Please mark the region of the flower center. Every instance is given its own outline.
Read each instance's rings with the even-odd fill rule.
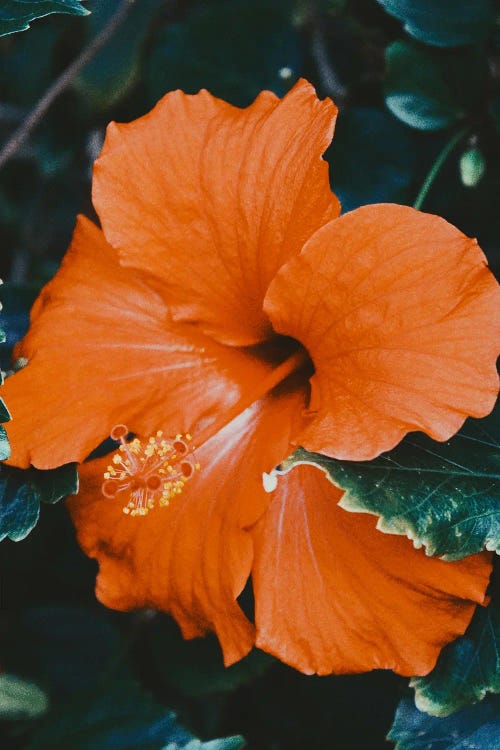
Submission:
[[[181,493],[186,483],[200,467],[194,460],[190,450],[191,435],[178,435],[173,439],[165,439],[161,430],[144,442],[136,438],[127,444],[126,439],[129,430],[126,425],[121,424],[115,426],[111,432],[111,438],[121,443],[104,475],[104,481],[102,485],[102,492],[106,498],[123,498],[127,501],[122,511],[132,516],[145,515],[158,503],[159,506],[168,506],[172,498]]]
[[[161,430],[144,442],[137,438],[127,442],[128,427],[123,424],[116,425],[109,436],[120,444],[104,474],[102,493],[107,498],[120,498],[126,500],[123,512],[132,516],[144,516],[157,505],[168,506],[173,498],[181,493],[186,483],[200,467],[193,457],[194,448],[199,448],[251,405],[264,396],[294,372],[302,368],[309,360],[307,353],[301,348],[272,370],[226,412],[193,438],[188,434],[178,435],[174,438],[164,438]]]

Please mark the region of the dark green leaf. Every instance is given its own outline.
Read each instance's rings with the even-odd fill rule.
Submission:
[[[90,690],[104,678],[111,665],[117,666],[124,651],[124,644],[120,632],[102,610],[83,606],[54,605],[25,608],[16,619],[15,629],[2,644],[5,651],[2,659],[8,671],[22,675],[34,681],[48,691],[54,703],[65,701],[83,691]],[[122,668],[115,677],[125,677],[130,674]]]
[[[472,703],[482,700],[488,692],[500,693],[500,582],[497,578],[493,584],[492,599],[488,607],[478,607],[465,634],[444,648],[433,671],[428,676],[412,678],[411,684],[415,689],[415,702],[419,709],[435,716],[446,716]]]
[[[27,750],[59,750],[70,748],[74,750],[160,750],[164,748],[175,750],[188,747],[192,750],[218,750],[242,747],[241,739],[231,737],[231,745],[192,744],[192,736],[176,724],[174,715],[159,705],[131,678],[108,682],[103,686],[105,690],[96,690],[83,694],[68,704],[58,705],[57,709],[48,716],[29,744]]]
[[[62,13],[74,15],[86,15],[90,12],[83,6],[79,0],[0,0],[0,36],[26,30],[28,29],[31,21],[53,13]]]
[[[10,446],[5,428],[0,424],[0,461],[3,461],[9,458],[10,454]],[[5,407],[2,401],[0,399],[0,407],[5,411]]]
[[[38,521],[40,510],[40,504],[36,492],[32,486],[28,484],[14,485],[5,478],[6,468],[2,467],[2,477],[0,477],[0,541],[7,537],[14,541],[19,541],[25,538],[34,527]]]
[[[492,100],[489,107],[490,114],[492,118],[497,132],[500,133],[500,92]]]
[[[0,541],[6,537],[14,541],[19,541],[25,538],[36,524],[38,520],[40,511],[40,503],[54,503],[67,496],[76,493],[78,489],[78,478],[76,464],[67,464],[56,469],[48,471],[43,471],[32,468],[27,470],[22,470],[6,466],[1,466],[0,481]]]
[[[41,97],[52,81],[55,73],[54,66],[55,48],[58,41],[64,34],[64,27],[57,23],[43,23],[33,28],[29,34],[21,34],[14,40],[9,41],[11,48],[8,54],[4,54],[0,68],[0,85],[5,97],[22,107],[31,108],[36,100]]]
[[[6,406],[2,400],[0,398],[0,423],[4,423],[10,420],[10,414]],[[4,460],[3,459],[1,455],[1,449],[0,451],[0,460]]]
[[[332,165],[335,192],[341,201],[344,212],[369,203],[386,202],[411,203],[411,189],[417,169],[417,160],[415,139],[417,134],[398,121],[386,111],[372,107],[352,107],[343,112],[338,122],[332,146],[328,153],[328,158]]]
[[[29,311],[40,290],[34,284],[26,285],[14,285],[7,283],[1,290],[3,306],[1,313],[1,321],[5,334],[5,339],[0,344],[0,365],[7,370],[11,365],[11,355],[13,347],[25,334],[29,325]]]
[[[263,652],[255,650],[242,660],[228,668],[224,667],[220,646],[214,637],[185,641],[177,626],[170,618],[158,617],[152,625],[151,644],[153,659],[162,682],[186,696],[197,697],[214,693],[228,692],[259,677],[274,663],[274,659]]]
[[[238,750],[244,747],[244,742],[242,738],[238,736],[233,737],[218,739],[205,742],[196,739],[191,741],[186,745],[177,745],[173,746],[170,744],[166,746],[163,750],[188,750]]]
[[[141,0],[134,4],[126,17],[105,47],[88,63],[75,81],[75,86],[80,93],[85,106],[95,110],[100,110],[110,106],[122,99],[136,81],[139,74],[140,53],[148,32],[154,22],[155,12],[164,5],[164,0]],[[88,42],[98,34],[102,27],[117,10],[122,0],[101,0],[94,8],[86,28]]]
[[[396,743],[395,750],[497,750],[500,746],[500,696],[492,696],[480,704],[469,707],[447,718],[432,717],[418,710],[412,700],[406,699],[402,700],[396,712],[394,722],[387,739]]]
[[[270,89],[282,96],[299,75],[299,60],[296,33],[291,23],[294,3],[289,0],[277,0],[271,4],[268,0],[225,0],[215,3],[199,3],[185,21],[165,26],[158,35],[151,55],[146,63],[146,81],[152,102],[169,90],[179,88],[189,93],[195,93],[201,88],[206,88],[214,94],[239,105],[248,105],[262,89]],[[285,80],[279,76],[283,67],[292,70],[291,79]]]
[[[5,645],[5,659],[9,670],[20,672],[44,687],[51,696],[51,709],[27,746],[31,750],[159,750],[166,747],[176,750],[187,746],[201,750],[222,750],[240,747],[242,742],[237,738],[213,741],[222,744],[198,743],[191,734],[175,723],[173,714],[152,699],[133,677],[126,656],[130,642],[142,633],[140,615],[120,617],[121,625],[129,624],[128,636],[124,637],[106,610],[77,606],[53,606],[29,609],[20,613],[14,631]]]
[[[486,79],[486,63],[482,52],[474,48],[452,51],[442,51],[425,48],[411,41],[396,41],[386,49],[385,103],[393,114],[408,125],[421,130],[437,130],[450,126],[462,118],[476,107]]]
[[[332,481],[346,492],[339,505],[350,511],[372,513],[381,517],[376,527],[387,533],[407,535],[417,547],[425,546],[427,555],[438,555],[448,560],[457,560],[486,548],[493,551],[500,551],[500,408],[484,420],[468,420],[461,431],[447,443],[438,443],[419,433],[410,434],[394,449],[369,462],[340,461],[299,449],[282,465],[283,470],[290,470],[297,463],[312,463],[324,470]]]
[[[31,682],[22,679],[14,675],[4,673],[0,673],[0,720],[14,720],[34,718],[44,714],[48,709],[49,703],[47,695],[38,686]]]
[[[447,47],[474,43],[485,39],[490,31],[495,19],[493,0],[440,0],[436,2],[432,0],[377,0],[387,12],[399,19],[404,23],[405,30],[419,40],[428,44]]]

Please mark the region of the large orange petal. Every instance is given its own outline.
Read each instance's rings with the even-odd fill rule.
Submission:
[[[176,91],[165,96],[149,114],[131,123],[109,126],[103,151],[94,169],[93,197],[106,237],[119,251],[123,263],[154,274],[177,320],[198,322],[206,332],[225,343],[248,345],[265,339],[270,333],[269,323],[261,307],[267,287],[279,266],[299,251],[313,232],[339,213],[339,203],[329,188],[327,164],[320,157],[332,139],[336,109],[330,100],[319,101],[312,86],[302,80],[281,101],[269,92],[263,92],[249,108],[241,110],[217,99],[204,90],[193,96]]]
[[[499,386],[495,363],[500,347],[500,291],[477,244],[442,219],[397,205],[373,205],[354,210],[317,231],[299,255],[280,270],[269,289],[264,305],[277,332],[298,338],[310,352],[316,371],[311,383],[310,423],[297,438],[298,445],[342,459],[365,460],[393,447],[408,431],[421,430],[437,440],[445,440],[455,433],[468,415],[481,418],[492,410]]]
[[[441,647],[465,631],[477,602],[482,604],[491,569],[491,555],[486,553],[451,563],[428,557],[403,537],[382,534],[375,527],[376,520],[370,515],[346,512],[337,505],[341,492],[314,466],[299,466],[279,480],[272,503],[254,529],[255,555],[253,575],[258,646],[303,672],[321,674],[359,672],[379,668],[391,669],[403,675],[422,675],[432,670]]]
[[[172,325],[164,298],[148,286],[145,276],[133,269],[124,269],[119,265],[115,250],[108,245],[99,229],[82,217],[77,224],[72,245],[57,275],[44,289],[33,307],[31,329],[15,353],[29,359],[29,365],[7,379],[1,391],[13,417],[7,428],[12,448],[10,463],[24,467],[30,464],[46,469],[84,458],[108,435],[113,425],[125,422],[134,433],[152,433],[161,423],[170,434],[189,431],[199,419],[207,423],[238,400],[270,368],[251,355],[217,344],[189,325]]]
[[[258,519],[269,501],[262,484],[262,471],[268,471],[287,454],[293,420],[303,404],[301,392],[284,393],[255,404],[197,451],[196,457],[202,468],[187,484],[183,493],[166,508],[156,508],[144,517],[125,516],[122,512],[123,501],[104,499],[99,488],[108,459],[98,459],[81,466],[81,493],[68,501],[80,544],[85,552],[98,560],[100,567],[96,592],[99,599],[109,607],[125,610],[141,607],[153,607],[173,614],[187,638],[202,634],[208,629],[217,631],[227,665],[240,658],[253,646],[254,630],[238,606],[236,599],[244,587],[251,568],[253,556],[251,537],[246,528]]]

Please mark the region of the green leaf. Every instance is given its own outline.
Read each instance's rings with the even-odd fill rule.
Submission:
[[[477,607],[472,620],[465,634],[444,648],[433,671],[425,677],[414,677],[410,685],[415,688],[415,703],[420,710],[435,716],[446,716],[472,703],[482,700],[487,693],[500,693],[500,581],[497,577],[493,582],[492,598],[488,607]]]
[[[411,41],[395,41],[386,50],[385,102],[387,106],[396,117],[411,127],[421,130],[437,130],[448,127],[479,106],[479,100],[486,76],[486,60],[482,51],[475,48],[450,51],[431,50]]]
[[[11,417],[9,412],[4,402],[0,399],[0,423],[4,423],[9,421]],[[0,460],[4,460],[1,456],[1,449],[0,452]]]
[[[468,420],[461,431],[448,442],[438,443],[420,433],[410,434],[394,449],[369,462],[340,461],[299,449],[282,464],[281,471],[289,471],[295,464],[310,463],[322,469],[335,484],[345,491],[340,503],[345,510],[370,513],[380,516],[377,527],[382,532],[405,535],[413,541],[415,547],[425,546],[427,555],[438,555],[448,560],[456,560],[483,550],[500,551],[500,406],[493,414],[482,420]]]
[[[201,88],[206,88],[212,93],[237,105],[246,106],[264,89],[270,89],[282,97],[300,73],[297,34],[292,25],[293,1],[289,0],[224,0],[210,3],[196,3],[192,11],[183,22],[170,24],[161,29],[145,66],[145,76],[151,103],[168,91],[179,87],[188,93],[195,93]],[[288,67],[292,73],[288,80],[280,78],[280,71]]]
[[[489,106],[489,112],[492,118],[496,130],[500,135],[500,92],[495,96],[494,96]]]
[[[65,33],[64,25],[56,23],[45,23],[37,25],[29,34],[20,34],[15,40],[11,40],[9,54],[4,55],[0,69],[0,86],[6,99],[28,109],[41,97],[55,76],[55,70],[54,65],[56,46]]]
[[[7,434],[5,428],[0,424],[0,461],[3,461],[10,457],[11,450]],[[9,412],[3,400],[0,397],[0,423],[8,422],[11,417]],[[1,371],[0,372],[0,385],[3,383],[3,377]]]
[[[211,636],[202,639],[184,640],[175,622],[166,617],[157,617],[152,625],[151,640],[152,661],[156,666],[161,682],[185,696],[193,698],[216,693],[229,692],[258,678],[274,663],[274,658],[261,651],[255,650],[237,663],[229,667],[224,667],[220,646],[215,637]]]
[[[123,628],[117,627],[115,616],[107,610],[78,606],[51,606],[24,610],[17,616],[15,632],[9,632],[4,657],[9,670],[19,672],[43,686],[51,697],[51,708],[25,747],[30,750],[159,750],[166,746],[174,750],[187,747],[203,750],[228,750],[242,746],[239,737],[198,744],[191,734],[178,725],[172,712],[156,702],[132,675],[127,654],[131,642],[142,636],[144,623],[139,614],[119,616],[118,621]],[[128,624],[128,632],[120,632]]]
[[[69,495],[77,493],[78,487],[78,477],[76,464],[71,463],[49,471],[43,471],[32,468],[24,470],[3,466],[0,475],[0,541],[6,537],[14,541],[19,541],[25,538],[38,522],[41,502],[52,504]]]
[[[89,11],[83,6],[79,0],[0,0],[0,36],[10,34],[28,29],[31,21],[53,13],[61,13],[73,15],[88,15]]]
[[[447,718],[432,717],[419,711],[411,700],[407,699],[402,700],[396,712],[393,725],[388,735],[387,739],[396,743],[394,750],[494,750],[499,747],[500,729],[500,697],[494,696],[477,705],[469,707]]]
[[[67,702],[75,696],[92,690],[106,678],[112,665],[115,678],[125,679],[131,676],[123,657],[125,650],[123,636],[105,611],[83,606],[52,605],[23,609],[16,618],[15,632],[7,632],[3,645],[4,651],[2,658],[7,671],[22,675],[40,685],[50,694],[54,708],[62,702]]]
[[[37,718],[47,712],[49,705],[49,701],[45,692],[35,684],[11,674],[3,673],[0,676],[0,720],[13,720]]]
[[[418,164],[415,139],[419,136],[393,117],[387,111],[373,107],[349,107],[343,113],[336,126],[335,137],[327,155],[334,173],[335,191],[339,197],[344,213],[365,204],[383,202],[411,203],[412,190]]]
[[[440,0],[436,2],[432,0],[377,0],[387,12],[402,21],[406,31],[420,41],[433,45],[445,47],[463,45],[481,41],[487,37],[495,20],[494,5],[493,0]]]
[[[0,424],[0,461],[3,461],[9,458],[11,450],[10,451],[10,446],[5,428]],[[0,409],[5,412],[6,410],[4,403],[0,399]]]
[[[148,32],[153,24],[156,11],[164,6],[164,0],[141,0],[134,4],[126,17],[103,49],[87,64],[73,84],[79,92],[85,106],[97,111],[108,108],[123,98],[139,78],[140,70],[140,55]],[[86,28],[88,42],[99,33],[102,27],[117,10],[122,0],[101,0],[95,6]]]
[[[205,742],[196,739],[191,741],[186,745],[170,744],[165,747],[164,750],[176,750],[181,747],[185,750],[238,750],[244,747],[244,739],[238,736],[213,740]]]
[[[0,365],[6,370],[10,368],[12,359],[12,350],[14,346],[27,332],[29,325],[29,311],[39,292],[41,286],[32,283],[20,285],[7,283],[1,289],[3,306],[1,314],[2,326],[5,333],[4,341],[0,343]]]
[[[241,738],[231,738],[232,744],[226,746],[206,743],[193,744],[192,735],[175,723],[175,715],[153,701],[149,694],[130,678],[108,681],[98,690],[81,694],[68,704],[60,704],[47,717],[28,745],[26,750],[62,750],[68,748],[72,750],[161,750],[165,748],[172,750],[184,748],[210,750],[241,747]]]

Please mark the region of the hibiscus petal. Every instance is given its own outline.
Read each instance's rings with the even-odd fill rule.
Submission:
[[[84,458],[106,437],[115,424],[126,423],[132,432],[152,433],[161,423],[169,433],[187,432],[199,419],[207,423],[234,403],[270,368],[249,354],[217,344],[191,326],[172,324],[164,298],[149,287],[143,274],[119,266],[115,250],[108,245],[99,229],[86,219],[79,218],[72,245],[57,275],[45,288],[33,307],[30,331],[14,353],[30,360],[26,367],[7,379],[1,390],[12,416],[7,428],[12,450],[9,463],[23,468],[31,464],[46,469]]]
[[[266,508],[269,498],[263,488],[262,473],[270,471],[287,453],[294,420],[305,400],[300,390],[266,398],[246,411],[198,450],[195,457],[202,467],[187,484],[182,494],[170,502],[169,508],[155,508],[147,515],[133,518],[122,513],[122,502],[103,498],[100,487],[109,458],[95,460],[81,466],[81,493],[68,501],[80,544],[86,553],[98,560],[100,567],[96,592],[99,599],[108,606],[122,611],[142,607],[152,607],[174,614],[186,637],[201,635],[208,629],[215,630],[221,642],[226,663],[230,664],[245,655],[253,645],[254,629],[242,612],[236,600],[246,583],[251,567],[253,556],[251,536],[245,528],[255,522]]]
[[[103,151],[94,168],[93,197],[107,239],[119,250],[123,263],[154,274],[177,320],[198,322],[206,333],[225,343],[248,345],[264,340],[272,331],[261,306],[268,284],[279,267],[299,250],[314,231],[339,214],[339,203],[329,188],[327,164],[320,157],[332,139],[336,109],[330,100],[319,101],[312,86],[301,80],[281,101],[269,92],[263,92],[247,110],[234,107],[203,91],[192,97],[177,90],[165,96],[149,114],[129,124],[110,124]]]
[[[342,493],[317,468],[302,465],[280,478],[271,504],[254,529],[255,557],[253,572],[258,646],[303,672],[323,674],[359,672],[379,668],[391,669],[403,675],[422,675],[432,670],[442,646],[465,631],[474,611],[474,603],[483,603],[491,569],[491,554],[485,553],[451,563],[428,557],[403,537],[382,534],[375,529],[376,519],[369,515],[348,512],[336,505]]]
[[[372,205],[355,210],[317,231],[301,253],[282,268],[270,286],[264,305],[277,332],[297,338],[307,349],[315,364],[308,424],[295,442],[309,449],[343,459],[368,460],[396,445],[409,430],[422,430],[436,440],[446,440],[459,429],[466,416],[484,417],[493,407],[499,386],[495,363],[500,346],[500,291],[477,244],[442,219],[397,205]]]

